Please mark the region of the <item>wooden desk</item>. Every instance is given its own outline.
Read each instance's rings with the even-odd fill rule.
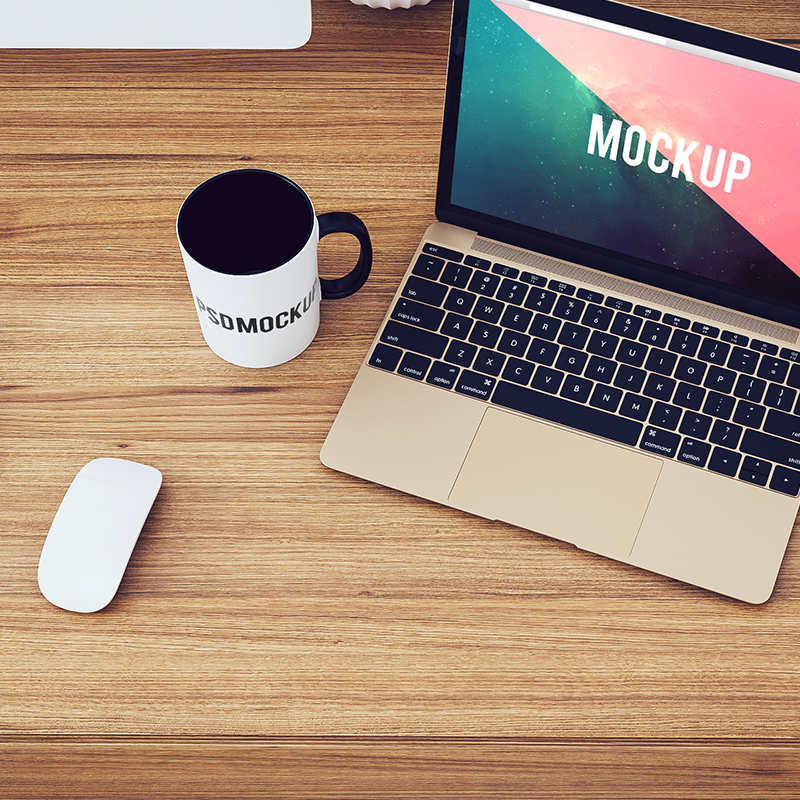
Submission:
[[[761,607],[747,606],[502,525],[496,525],[330,471],[318,462],[319,448],[422,232],[432,219],[450,5],[443,0],[409,11],[374,11],[343,0],[316,0],[311,44],[297,52],[0,52],[0,359],[0,795],[4,798],[491,798],[798,798],[800,786],[800,545],[792,540],[773,599]],[[176,211],[189,189],[211,174],[245,165],[279,169],[306,186],[319,212],[346,208],[365,218],[376,245],[374,273],[365,289],[351,299],[324,304],[320,336],[301,359],[259,372],[232,367],[213,355],[201,339],[174,233]],[[165,481],[115,601],[101,613],[85,616],[59,611],[39,595],[35,573],[44,537],[68,483],[83,464],[99,456],[120,456],[155,465]],[[800,11],[793,0],[648,0],[644,5],[798,46]],[[333,275],[354,251],[345,236],[323,246],[323,273]]]

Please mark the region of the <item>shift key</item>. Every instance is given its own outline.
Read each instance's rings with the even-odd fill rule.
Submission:
[[[420,329],[394,321],[388,321],[380,337],[380,341],[410,351],[438,359],[443,355],[449,339],[443,335]]]

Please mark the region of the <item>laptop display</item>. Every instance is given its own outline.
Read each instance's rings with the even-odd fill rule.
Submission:
[[[470,6],[449,202],[452,206],[584,245],[661,271],[676,270],[698,277],[709,287],[719,283],[745,297],[765,297],[794,314],[800,313],[800,161],[798,150],[800,84],[795,73],[654,34],[648,34],[524,0],[475,0]]]

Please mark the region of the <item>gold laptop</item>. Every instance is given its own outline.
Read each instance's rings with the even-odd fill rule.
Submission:
[[[800,52],[612,2],[455,0],[435,214],[321,451],[321,460],[329,467],[493,520],[501,520],[599,554],[754,604],[770,597],[800,504],[800,157]]]

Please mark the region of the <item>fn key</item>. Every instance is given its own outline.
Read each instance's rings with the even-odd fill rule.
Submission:
[[[389,371],[394,371],[399,363],[402,352],[401,350],[384,344],[377,344],[368,363],[372,366],[380,368]]]

